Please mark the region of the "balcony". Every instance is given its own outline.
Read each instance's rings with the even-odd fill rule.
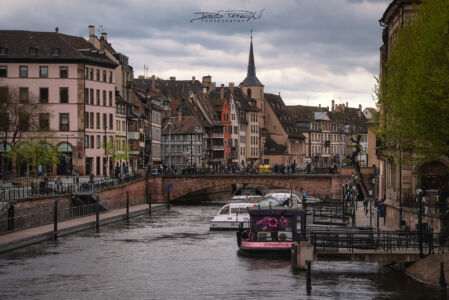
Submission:
[[[223,151],[224,149],[224,145],[212,145],[212,150],[215,151],[221,151],[219,150]]]
[[[223,138],[223,133],[212,133],[212,138]]]

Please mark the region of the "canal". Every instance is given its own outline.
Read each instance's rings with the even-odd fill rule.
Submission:
[[[187,204],[179,203],[171,207],[170,212],[158,212],[150,218],[144,215],[130,220],[129,224],[120,222],[102,227],[100,234],[91,229],[61,238],[56,242],[45,242],[6,253],[0,254],[0,299],[167,299],[360,299],[442,299],[439,290],[412,280],[398,272],[374,263],[314,262],[312,269],[312,295],[307,297],[305,273],[291,270],[289,260],[253,258],[238,255],[235,232],[209,232],[209,221],[230,195],[220,194],[213,196],[211,201],[192,201]]]

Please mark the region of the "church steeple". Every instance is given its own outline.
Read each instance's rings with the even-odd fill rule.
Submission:
[[[263,85],[258,79],[256,76],[256,70],[255,66],[253,49],[252,36],[252,29],[251,31],[251,37],[250,46],[249,59],[248,64],[247,75],[243,82],[240,84],[243,86],[263,86]]]

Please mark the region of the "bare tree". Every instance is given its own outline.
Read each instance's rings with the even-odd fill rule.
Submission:
[[[18,88],[6,85],[7,86],[0,86],[0,142],[3,147],[3,153],[5,155],[8,143],[13,149],[23,139],[26,132],[35,132],[39,131],[39,115],[43,110],[43,105],[39,103],[38,97],[29,94],[28,88]],[[2,155],[2,169],[4,164],[4,155]]]

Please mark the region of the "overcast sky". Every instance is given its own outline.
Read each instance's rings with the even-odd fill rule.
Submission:
[[[108,33],[108,39],[116,50],[128,56],[136,77],[144,74],[144,65],[150,66],[147,75],[154,75],[166,79],[173,75],[178,79],[191,79],[192,75],[198,79],[209,74],[217,85],[233,82],[237,85],[245,78],[249,52],[250,32],[252,28],[257,78],[265,85],[265,92],[280,93],[286,104],[321,105],[328,106],[333,98],[338,103],[350,102],[350,106],[374,106],[373,89],[379,69],[379,48],[381,44],[381,28],[378,21],[391,0],[263,0],[227,1],[133,0],[79,0],[73,1],[57,0],[1,0],[0,29],[14,29],[44,31],[53,31],[57,25],[61,33],[88,37],[88,25],[95,25],[97,30],[102,25],[103,31]],[[228,10],[243,10],[255,12],[255,18],[245,22],[218,23],[190,21],[201,16],[198,12],[222,13]],[[221,20],[232,20],[225,15]]]

